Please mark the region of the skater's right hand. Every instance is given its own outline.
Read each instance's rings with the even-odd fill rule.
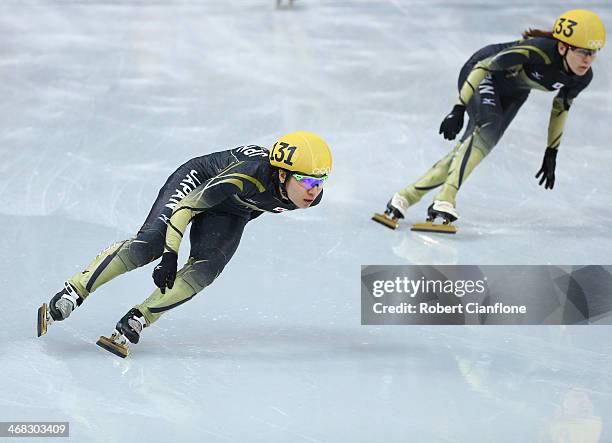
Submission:
[[[546,148],[545,154],[543,160],[541,168],[537,173],[535,177],[536,179],[540,178],[539,183],[540,187],[543,183],[545,188],[553,190],[555,181],[555,173],[556,163],[557,149],[550,148]]]
[[[159,287],[162,294],[165,294],[165,288],[172,289],[177,272],[177,266],[178,256],[173,252],[164,252],[161,261],[153,270],[153,279],[157,287]]]
[[[439,133],[443,135],[445,139],[449,140],[453,140],[461,130],[463,126],[464,120],[464,115],[466,108],[464,105],[458,104],[453,107],[453,109],[445,118],[442,122],[440,128]]]

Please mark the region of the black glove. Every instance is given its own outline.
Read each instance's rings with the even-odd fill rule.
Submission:
[[[178,257],[176,253],[172,252],[164,252],[161,261],[153,270],[153,279],[157,287],[159,287],[162,294],[165,294],[165,288],[172,289],[177,272],[177,263]]]
[[[535,176],[536,179],[540,177],[539,185],[545,184],[545,189],[553,189],[555,180],[555,171],[556,163],[557,149],[547,148],[544,155],[543,162],[541,168]]]
[[[464,105],[458,104],[453,107],[453,109],[445,118],[442,122],[440,128],[439,133],[444,135],[444,138],[448,140],[453,140],[457,135],[463,127],[464,119],[464,115],[466,108]]]

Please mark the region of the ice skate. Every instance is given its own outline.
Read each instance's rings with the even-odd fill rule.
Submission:
[[[39,337],[46,333],[49,325],[56,321],[62,321],[69,317],[69,316],[74,309],[81,304],[83,299],[79,297],[74,287],[69,283],[65,281],[64,288],[59,292],[50,300],[49,304],[45,303],[38,309],[38,323],[37,332]]]
[[[129,351],[128,342],[135,344],[138,343],[140,334],[143,328],[147,326],[145,318],[138,309],[133,308],[125,315],[118,322],[115,329],[110,337],[101,336],[96,344],[106,350],[120,357],[124,358],[129,355]]]
[[[96,344],[106,350],[122,358],[126,358],[129,354],[128,343],[126,337],[119,332],[115,329],[110,337],[101,336]]]
[[[391,229],[396,229],[399,223],[398,220],[404,218],[405,212],[410,205],[407,199],[403,197],[397,192],[387,204],[387,208],[383,214],[377,213],[371,219]]]
[[[451,203],[444,201],[440,201],[436,200],[428,209],[428,216],[425,223],[414,224],[411,228],[412,231],[437,232],[442,233],[455,234],[457,231],[456,227],[451,224],[460,217]],[[441,223],[433,223],[438,218],[442,218],[443,222]]]

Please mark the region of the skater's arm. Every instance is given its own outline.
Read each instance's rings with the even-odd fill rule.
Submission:
[[[168,223],[164,252],[173,252],[178,254],[179,247],[184,233],[188,225],[195,216],[208,208],[214,206],[224,200],[228,196],[227,191],[223,186],[208,187],[210,180],[204,184],[197,187],[182,200],[177,204]]]
[[[566,121],[568,116],[568,112],[574,100],[582,90],[586,88],[592,79],[592,71],[590,71],[581,79],[579,84],[571,88],[564,87],[560,89],[553,101],[550,117],[548,131],[548,147],[554,149],[559,147]]]
[[[209,208],[214,207],[233,195],[241,195],[255,188],[262,193],[265,189],[261,182],[244,171],[242,167],[243,162],[238,162],[231,167],[196,188],[177,204],[169,221],[166,233],[165,252],[173,252],[177,254],[184,233],[188,225],[195,216]]]
[[[487,59],[477,63],[471,71],[460,90],[459,99],[458,104],[465,106],[469,103],[476,89],[485,77],[490,72],[489,65],[489,59]]]
[[[568,115],[569,107],[566,108],[563,98],[557,96],[553,101],[549,122],[547,147],[553,149],[558,149]]]

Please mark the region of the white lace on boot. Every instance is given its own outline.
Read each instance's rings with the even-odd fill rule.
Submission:
[[[394,208],[405,217],[405,213],[407,209],[408,209],[410,205],[407,199],[399,194],[400,193],[395,193],[392,198],[390,204],[393,208]]]
[[[127,320],[128,325],[139,335],[144,327],[146,327],[146,321],[144,317],[141,317],[133,316]]]
[[[433,206],[433,210],[440,212],[449,214],[457,219],[459,219],[459,215],[452,204],[449,202],[445,201],[441,201],[435,200]]]
[[[77,301],[79,297],[72,285],[65,281],[64,293],[60,298],[55,304],[55,308],[61,312],[63,320],[64,319],[68,318],[71,313],[77,306]]]

